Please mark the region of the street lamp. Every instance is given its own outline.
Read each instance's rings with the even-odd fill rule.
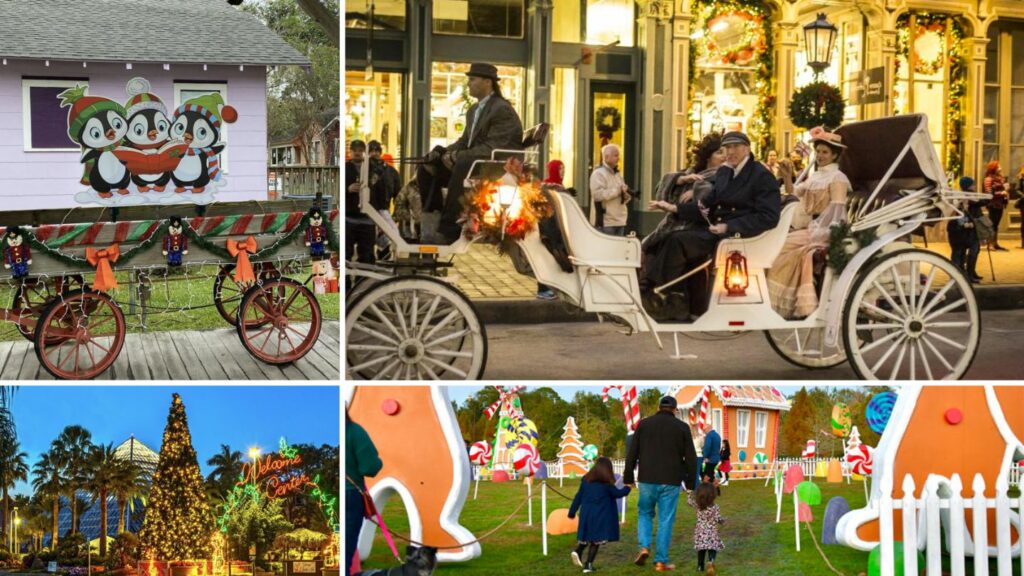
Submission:
[[[803,27],[807,62],[817,76],[830,66],[837,33],[837,27],[829,22],[824,13],[819,13],[816,20]]]
[[[14,517],[13,523],[15,527],[12,541],[8,543],[9,545],[9,549],[13,554],[17,539],[16,532],[17,526],[20,522],[20,518],[18,518],[18,508],[13,506],[12,515],[13,519]]]

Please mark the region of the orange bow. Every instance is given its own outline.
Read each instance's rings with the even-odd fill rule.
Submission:
[[[256,252],[258,248],[258,244],[255,238],[251,235],[244,241],[240,242],[230,239],[227,240],[227,249],[230,255],[237,258],[236,266],[234,274],[234,280],[239,284],[255,282],[256,278],[248,255]]]
[[[98,250],[94,248],[87,248],[85,254],[86,259],[88,263],[96,268],[96,273],[93,287],[99,290],[104,291],[116,289],[118,285],[112,269],[111,264],[120,258],[119,244],[112,244],[106,249]]]

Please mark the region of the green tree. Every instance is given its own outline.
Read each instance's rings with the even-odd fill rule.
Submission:
[[[64,428],[60,435],[53,441],[51,449],[63,471],[63,475],[66,480],[65,487],[65,496],[69,498],[71,509],[71,534],[78,531],[78,500],[76,496],[77,492],[84,488],[87,472],[88,456],[93,446],[91,433],[80,425],[72,425]]]
[[[278,534],[292,529],[293,525],[285,518],[282,512],[282,501],[258,496],[244,499],[232,513],[228,522],[228,535],[240,549],[244,550],[254,545],[256,552],[256,563],[262,567],[267,567],[263,559],[268,547]]]
[[[41,454],[39,459],[33,467],[32,474],[32,485],[36,496],[47,499],[52,503],[52,511],[51,518],[52,526],[51,531],[52,539],[51,546],[56,547],[59,541],[58,525],[60,498],[65,489],[66,481],[63,475],[63,469],[51,446],[51,450]]]
[[[99,555],[105,557],[107,552],[108,526],[108,498],[117,486],[120,476],[124,471],[123,461],[115,456],[115,450],[111,442],[107,444],[95,446],[90,450],[87,461],[84,487],[100,505],[100,530]]]
[[[175,392],[164,431],[157,468],[153,478],[148,504],[140,537],[144,553],[153,553],[157,559],[172,561],[205,558],[209,555],[210,538],[214,528],[214,519],[210,509],[195,450],[192,445],[184,404],[179,395]]]
[[[27,454],[20,450],[20,443],[16,441],[0,443],[0,484],[2,484],[3,514],[3,521],[2,542],[8,542],[8,533],[11,520],[9,490],[15,487],[17,481],[26,481],[28,475]]]
[[[221,444],[221,450],[206,461],[207,465],[215,467],[205,479],[215,487],[216,491],[222,494],[228,492],[237,481],[241,473],[243,464],[242,460],[243,456],[240,451],[232,450],[229,445]]]
[[[144,502],[148,492],[150,481],[149,475],[138,464],[125,459],[118,459],[117,464],[118,473],[113,480],[111,491],[115,496],[117,502],[118,518],[117,534],[124,534],[126,527],[126,514],[134,508],[134,503],[137,499]]]
[[[784,415],[780,429],[780,455],[789,456],[799,456],[808,440],[813,437],[814,429],[814,407],[806,388],[802,388],[792,397],[790,410]]]

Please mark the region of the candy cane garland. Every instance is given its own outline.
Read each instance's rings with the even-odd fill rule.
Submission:
[[[608,385],[603,388],[602,395],[602,401],[607,404],[609,390],[617,388],[620,392],[625,422],[627,430],[627,434],[631,434],[635,431],[640,419],[639,409],[636,386]]]
[[[512,412],[517,412],[512,405],[512,399],[526,386],[515,386],[506,392],[503,386],[495,386],[499,394],[499,398],[484,410],[484,414],[490,419],[498,412],[503,404],[507,404],[509,411],[509,417],[517,415]]]
[[[703,428],[708,420],[708,415],[710,399],[710,386],[705,386],[702,392],[697,423],[698,430]]]

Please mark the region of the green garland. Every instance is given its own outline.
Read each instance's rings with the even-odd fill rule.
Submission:
[[[949,84],[948,102],[946,106],[946,134],[945,165],[947,176],[951,179],[958,178],[963,168],[963,128],[965,121],[965,111],[964,107],[967,90],[968,69],[966,60],[965,33],[961,21],[953,15],[941,13],[914,12],[915,22],[919,27],[928,28],[938,24],[945,25],[946,20],[950,18],[950,46],[947,46],[947,58],[946,63],[949,67]],[[910,13],[905,13],[897,18],[897,54],[909,63]],[[895,75],[899,79],[900,67],[900,58],[895,59]],[[895,114],[906,113],[896,108]]]
[[[735,11],[744,11],[761,18],[761,23],[765,46],[756,59],[757,67],[755,75],[755,91],[761,96],[751,122],[749,135],[758,154],[774,147],[773,123],[776,101],[776,80],[774,76],[775,65],[770,7],[762,0],[693,0],[692,9],[694,13],[693,29],[706,29],[706,23],[719,14]],[[699,52],[703,53],[705,49],[703,41],[692,41],[689,53],[689,102],[693,103],[696,87],[696,64]],[[687,121],[686,126],[688,143],[692,146],[698,142],[702,135],[692,133],[692,124]]]
[[[32,231],[24,228],[24,233],[31,247],[62,263],[86,269],[93,268],[84,257],[65,253],[57,249],[54,241],[42,242],[37,239]],[[305,214],[298,225],[274,242],[251,255],[252,260],[264,260],[272,257],[309,227],[309,215]],[[167,232],[168,225],[165,220],[156,228],[151,236],[130,249],[121,252],[115,265],[119,266],[129,262],[136,256],[160,241]],[[189,225],[183,227],[183,233],[198,246],[217,256],[226,260],[234,259],[224,246],[214,243],[199,234]],[[325,216],[322,223],[327,229],[328,246],[334,251],[338,251],[339,244],[333,229],[333,223]]]
[[[840,274],[856,253],[860,249],[873,243],[877,238],[876,230],[873,228],[857,232],[851,232],[851,225],[847,222],[842,222],[834,225],[830,228],[829,241],[827,251],[827,260],[829,267],[833,268],[836,274]],[[856,250],[852,253],[847,251],[847,239],[854,240]]]
[[[846,104],[839,89],[824,81],[815,81],[794,92],[789,109],[790,118],[794,125],[808,130],[817,126],[823,126],[827,130],[833,130],[839,127],[842,123]]]

